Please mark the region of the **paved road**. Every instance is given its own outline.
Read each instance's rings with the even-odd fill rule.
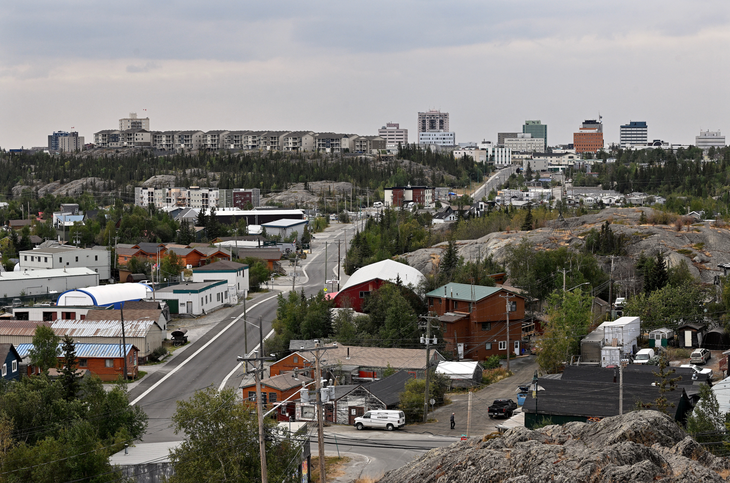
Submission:
[[[473,200],[478,201],[482,200],[482,198],[488,196],[492,189],[496,189],[505,182],[505,181],[511,174],[515,173],[517,169],[517,165],[511,165],[498,171],[493,175],[481,186],[475,190],[472,196]]]
[[[262,320],[264,336],[269,335],[276,308],[276,296],[291,289],[291,277],[282,277],[272,292],[258,295],[247,304],[247,325],[243,319],[243,305],[222,309],[204,318],[200,323],[207,325],[201,330],[195,330],[201,336],[184,348],[178,350],[169,362],[161,366],[150,366],[150,372],[140,383],[130,386],[130,400],[144,409],[149,418],[149,426],[143,442],[160,442],[182,440],[183,434],[175,435],[170,425],[176,406],[176,401],[189,399],[196,391],[209,386],[238,388],[244,371],[236,360],[236,356],[244,353],[244,335],[246,330],[249,352],[257,345],[259,338],[258,322]],[[312,247],[313,252],[298,271],[298,276],[295,281],[297,291],[303,288],[307,295],[311,295],[324,288],[325,266],[324,243],[328,242],[329,248],[327,252],[328,279],[334,276],[337,259],[337,249],[331,249],[338,239],[342,240],[342,257],[345,253],[344,236],[349,240],[354,232],[354,225],[336,225],[325,232],[317,235]]]

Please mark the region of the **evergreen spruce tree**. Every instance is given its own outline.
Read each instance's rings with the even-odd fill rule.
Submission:
[[[531,211],[531,207],[529,204],[527,214],[521,228],[522,231],[529,231],[533,229],[533,216]]]
[[[63,339],[63,344],[62,349],[64,357],[63,362],[61,382],[64,388],[65,399],[70,401],[76,398],[79,387],[79,379],[76,373],[76,350],[74,341],[67,333]]]

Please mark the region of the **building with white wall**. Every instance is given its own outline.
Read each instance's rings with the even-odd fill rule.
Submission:
[[[696,147],[706,150],[710,149],[712,147],[718,148],[722,148],[726,146],[725,140],[725,136],[721,136],[721,131],[700,131],[700,134],[694,139],[696,139],[695,143]]]
[[[620,126],[620,147],[646,146],[648,142],[648,127],[646,122],[642,121],[630,121],[632,122]]]
[[[397,148],[399,144],[405,146],[408,142],[408,129],[400,128],[399,123],[394,123],[390,122],[378,130],[378,135],[386,140],[386,148],[390,149]]]
[[[517,136],[513,138],[508,138],[504,140],[504,147],[510,148],[512,152],[544,152],[544,144],[545,140],[541,138],[533,138],[531,133],[517,133]]]
[[[149,131],[150,127],[150,121],[149,117],[143,118],[139,118],[136,113],[130,113],[128,118],[119,119],[119,130],[137,130],[141,129]]]
[[[202,282],[210,282],[224,280],[228,283],[229,296],[231,304],[236,304],[240,298],[245,298],[249,290],[249,269],[248,265],[224,260],[193,269],[193,275],[192,280],[197,283]]]
[[[425,132],[419,133],[419,144],[422,145],[453,146],[456,146],[455,133],[453,132],[436,131],[438,132]]]
[[[230,294],[227,280],[221,280],[219,281],[197,283],[191,282],[161,289],[156,292],[156,299],[165,300],[170,310],[171,314],[192,315],[196,316],[209,313],[231,303]]]
[[[49,246],[40,246],[33,249],[19,252],[19,270],[39,270],[73,268],[86,267],[99,275],[100,280],[106,281],[111,278],[110,253],[105,247],[95,248],[79,248],[67,245],[53,244]]]
[[[99,284],[99,274],[88,268],[79,267],[73,268],[38,270],[26,270],[0,273],[0,298],[17,297],[23,295],[40,295],[58,293],[71,289]]]
[[[266,231],[267,235],[272,236],[280,236],[282,241],[285,240],[294,233],[296,233],[296,240],[300,241],[305,228],[308,224],[308,220],[296,219],[288,219],[284,218],[279,220],[263,223],[260,224]]]

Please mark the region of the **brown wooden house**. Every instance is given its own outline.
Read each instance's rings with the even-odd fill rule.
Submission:
[[[506,355],[510,352],[519,354],[521,350],[522,327],[525,314],[525,297],[503,286],[489,287],[455,283],[450,283],[426,294],[429,311],[435,313],[441,322],[447,351],[452,351],[458,359],[483,360],[493,355]],[[509,342],[506,334],[509,329]]]

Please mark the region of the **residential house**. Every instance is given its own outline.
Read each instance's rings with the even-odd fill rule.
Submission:
[[[180,131],[175,133],[173,139],[174,147],[175,149],[190,150],[199,150],[203,145],[203,140],[205,133],[202,131],[191,130],[193,131]]]
[[[296,395],[302,387],[312,382],[312,379],[301,374],[291,373],[281,373],[281,374],[261,380],[261,385],[262,403],[268,410],[277,403],[285,401],[286,399]],[[242,395],[245,401],[256,403],[256,386],[254,381],[247,381],[241,384]],[[288,405],[281,408],[277,413],[277,419],[281,421],[289,421],[289,416],[293,416],[293,402],[292,400],[291,409],[292,415],[287,410]]]
[[[273,270],[275,264],[281,260],[282,254],[278,248],[242,248],[237,248],[237,258],[244,260],[247,258],[257,258],[262,260],[266,263],[269,270]]]
[[[75,347],[76,355],[75,364],[78,369],[87,370],[98,377],[103,381],[114,381],[123,376],[125,356],[127,360],[127,373],[129,378],[135,379],[138,375],[138,357],[139,349],[132,344],[126,344],[123,352],[121,344],[80,343],[75,341]],[[18,345],[18,352],[22,358],[27,358],[34,345],[30,343]],[[64,355],[58,357],[58,368],[64,367],[65,360]],[[58,347],[63,355],[63,342],[59,343]],[[29,367],[29,373],[33,371]]]
[[[16,380],[20,380],[20,369],[19,369],[22,358],[15,347],[12,343],[0,343],[0,377],[8,381]]]
[[[285,372],[296,372],[299,374],[303,374],[313,378],[314,374],[314,358],[310,355],[305,355],[299,352],[295,352],[273,363],[269,368],[269,373],[270,377],[276,376]]]
[[[446,350],[451,352],[460,360],[466,358],[476,360],[484,360],[493,355],[519,354],[521,349],[522,324],[525,313],[525,297],[503,286],[489,287],[455,283],[450,283],[426,294],[429,311],[436,313],[444,328],[443,336],[446,343]]]
[[[362,312],[364,303],[371,293],[379,289],[386,283],[397,283],[414,288],[418,287],[425,279],[422,273],[414,268],[393,260],[387,259],[362,267],[355,271],[335,296],[335,305],[339,308],[351,308],[357,312]]]

